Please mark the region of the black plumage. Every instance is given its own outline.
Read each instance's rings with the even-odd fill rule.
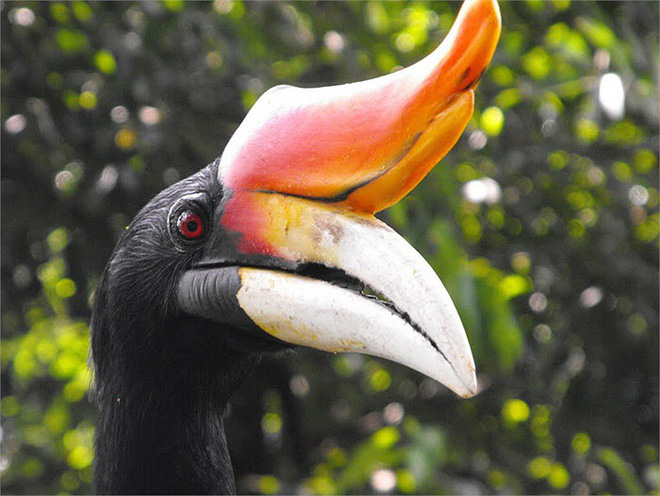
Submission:
[[[178,312],[175,293],[177,279],[203,252],[205,239],[189,243],[174,236],[172,222],[176,222],[177,209],[189,207],[191,202],[207,221],[206,228],[211,230],[215,211],[223,199],[222,187],[217,178],[217,162],[162,192],[139,212],[118,243],[96,290],[92,323],[92,350],[95,373],[95,393],[100,413],[96,432],[95,492],[122,494],[149,493],[202,494],[235,492],[235,485],[223,428],[222,416],[229,398],[264,352],[287,349],[282,345]]]

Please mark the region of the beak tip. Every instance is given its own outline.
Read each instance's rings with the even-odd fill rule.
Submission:
[[[463,387],[459,394],[462,398],[469,398],[474,396],[479,393],[480,390],[476,374],[476,370],[474,362],[471,355],[467,365],[467,366],[459,376],[460,382]]]
[[[499,5],[497,0],[466,0],[465,5],[466,8],[471,8],[478,9],[482,13],[484,18],[492,18],[497,21],[498,24],[501,23],[501,13]]]
[[[493,52],[498,39],[502,24],[501,15],[501,11],[497,0],[465,0],[460,12],[465,11],[466,18],[474,19],[478,23],[480,32],[487,32],[491,33],[490,39],[495,42],[492,46]]]
[[[479,391],[479,387],[475,370],[473,368],[472,370],[470,378],[470,379],[467,385],[468,393],[467,398],[477,395]]]
[[[477,381],[475,375],[465,384],[463,384],[464,388],[459,394],[459,396],[465,399],[469,399],[469,398],[473,397],[479,393],[479,389]]]
[[[473,368],[469,373],[461,377],[460,378],[460,385],[457,389],[452,388],[456,392],[459,397],[466,399],[471,398],[479,393],[479,388],[476,375]]]

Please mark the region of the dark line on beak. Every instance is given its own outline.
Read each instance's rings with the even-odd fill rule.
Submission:
[[[346,200],[352,193],[378,179],[387,173],[397,165],[408,153],[420,137],[423,131],[421,131],[408,141],[399,155],[398,155],[386,165],[384,169],[374,176],[363,181],[332,197],[314,196],[291,193],[284,193],[279,191],[258,189],[253,191],[257,192],[271,194],[280,194],[284,196],[288,196],[326,203],[338,203]]]
[[[376,180],[389,171],[389,168],[382,171],[373,177],[370,178],[353,186],[346,190],[334,196],[330,197],[314,196],[291,193],[286,193],[270,190],[254,190],[257,192],[271,194],[280,194],[284,196],[288,196],[326,203],[337,203],[345,200],[355,191]]]
[[[474,88],[477,86],[484,74],[486,69],[484,68],[478,75],[465,84],[463,86],[459,91],[463,91]],[[459,82],[463,82],[467,77],[471,69],[472,68],[468,68],[463,73]]]
[[[399,316],[405,321],[417,332],[425,338],[434,349],[438,352],[451,368],[454,372],[461,383],[465,386],[468,391],[473,392],[463,381],[459,372],[455,369],[454,365],[447,357],[437,344],[418,324],[413,321],[407,312],[402,312],[397,308],[393,304],[395,313]],[[450,344],[451,347],[451,341]]]
[[[401,311],[395,304],[388,300],[385,301],[379,298],[361,293],[362,296],[375,299],[377,303],[387,308],[407,323],[418,333],[438,352],[451,368],[459,379],[468,390],[471,391],[469,387],[462,381],[461,376],[452,363],[440,348],[433,338],[426,333],[410,316],[407,312]]]
[[[471,67],[467,67],[461,75],[459,82],[463,82],[468,76],[471,70]]]
[[[403,312],[396,307],[397,306],[392,304],[394,311],[405,321],[417,332],[425,338],[429,343],[444,359],[454,370],[453,364],[449,361],[447,357],[439,347],[435,341],[415,322],[414,322],[410,316],[407,312]]]

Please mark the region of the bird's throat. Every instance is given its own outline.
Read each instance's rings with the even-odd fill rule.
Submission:
[[[167,366],[152,370],[147,363],[125,363],[114,377],[104,377],[101,385],[97,376],[97,397],[100,410],[96,434],[95,485],[94,493],[102,494],[235,494],[235,483],[222,419],[228,400],[259,359],[255,356],[247,355],[234,351],[216,352],[215,360],[205,362],[203,356],[191,361],[181,349],[181,360],[172,355]],[[156,359],[152,363],[165,363]]]
[[[222,412],[200,411],[198,407],[191,407],[189,412],[184,411],[184,406],[167,409],[167,403],[156,404],[150,401],[144,406],[131,406],[137,399],[119,395],[113,405],[103,410],[97,428],[97,440],[95,468],[95,494],[231,494],[235,492],[234,479],[222,421]]]

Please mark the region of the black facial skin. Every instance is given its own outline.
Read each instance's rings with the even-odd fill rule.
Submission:
[[[217,178],[218,160],[196,174],[164,190],[139,212],[118,243],[96,291],[92,321],[92,352],[95,374],[95,398],[100,411],[97,425],[94,492],[105,494],[188,494],[235,493],[235,485],[223,428],[222,414],[231,395],[264,353],[280,351],[289,348],[266,337],[178,312],[176,295],[178,279],[201,258],[212,236],[216,244],[222,235],[218,216],[222,209],[223,189]],[[204,221],[204,232],[197,240],[187,240],[178,232],[177,221],[181,212],[187,210],[197,212]]]

